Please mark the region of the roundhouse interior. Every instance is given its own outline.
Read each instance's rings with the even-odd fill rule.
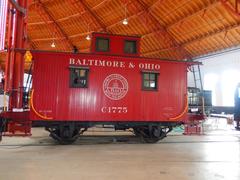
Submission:
[[[143,179],[236,180],[240,180],[240,54],[240,0],[67,0],[0,0],[0,175],[0,179],[8,180],[57,179]]]

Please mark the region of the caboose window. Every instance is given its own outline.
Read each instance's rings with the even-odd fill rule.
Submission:
[[[70,87],[75,88],[87,88],[88,84],[88,75],[89,69],[79,68],[71,68],[70,71]]]
[[[158,86],[157,81],[158,73],[148,72],[142,72],[142,89],[145,90],[157,90],[157,84]]]
[[[107,38],[96,38],[96,51],[102,52],[106,52],[109,51],[109,39]]]
[[[124,46],[124,52],[130,54],[136,54],[137,53],[136,42],[137,41],[134,41],[126,40]]]

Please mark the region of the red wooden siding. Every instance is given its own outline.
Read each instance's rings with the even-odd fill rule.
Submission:
[[[170,61],[165,61],[150,59],[127,57],[120,57],[99,55],[79,54],[55,53],[49,53],[33,52],[34,61],[33,80],[34,97],[33,98],[35,109],[40,113],[49,117],[53,117],[53,121],[57,120],[72,121],[70,120],[79,121],[170,121],[169,118],[179,115],[183,110],[185,106],[185,96],[187,92],[187,63]],[[92,65],[84,66],[89,68],[89,77],[88,88],[70,88],[69,84],[70,74],[69,66],[76,66],[83,67],[78,64],[70,65],[70,58],[77,60],[105,60],[105,66],[95,66],[94,63]],[[125,96],[121,99],[117,100],[113,100],[106,96],[103,91],[103,83],[105,78],[112,74],[119,74],[125,78],[128,83],[128,90]],[[142,90],[142,80],[141,74],[142,70],[158,72],[158,91],[146,91]],[[127,113],[119,112],[104,113],[107,109],[102,107],[127,107]],[[122,63],[122,67],[107,66],[106,61],[109,63]],[[143,64],[150,64],[157,67],[153,69],[141,68]],[[33,111],[31,111],[31,119],[36,120],[40,120]],[[131,68],[130,64],[135,66]]]

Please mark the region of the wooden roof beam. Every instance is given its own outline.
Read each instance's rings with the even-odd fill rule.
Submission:
[[[192,43],[194,43],[198,41],[201,41],[202,40],[218,34],[225,32],[227,32],[234,29],[239,28],[240,28],[240,23],[238,23],[236,24],[227,26],[223,29],[214,31],[209,33],[204,34],[197,38],[194,38],[183,43],[184,46],[188,45]]]
[[[214,8],[222,3],[218,0],[215,0],[214,2],[207,6],[197,11],[196,11],[193,13],[181,19],[180,20],[173,23],[169,25],[168,25],[166,29],[170,30],[168,29],[172,28],[178,24],[183,22],[193,17],[194,16],[198,15],[199,14],[204,14],[206,11],[207,10]]]
[[[50,38],[39,38],[31,40],[35,42],[36,41],[48,41],[59,40],[63,40],[66,38],[62,37],[54,37]],[[81,36],[79,37],[84,36],[85,36],[89,34],[89,32],[83,32],[85,33],[80,33],[68,36],[69,38],[69,39],[78,37]]]
[[[140,11],[137,13],[130,16],[127,16],[127,18],[128,20],[136,17],[141,17],[139,16],[144,15],[145,12],[146,14],[146,10],[145,9],[141,11]],[[113,24],[111,24],[111,25],[107,27],[107,29],[111,29],[113,27],[118,24],[121,24],[122,22],[122,20],[117,22]],[[125,0],[121,0],[122,4],[126,5],[127,7],[127,4],[130,4],[130,1]],[[150,7],[149,8],[149,9],[153,8],[151,7],[154,6],[162,1],[163,0],[159,0],[156,2]]]
[[[92,9],[96,9],[102,6],[108,1],[111,1],[109,0],[101,0],[103,1],[93,7],[92,8]]]
[[[145,56],[158,53],[169,51],[173,51],[174,49],[174,51],[180,47],[178,46],[172,46],[174,47],[164,48],[163,48],[156,50],[144,53],[142,54]]]
[[[43,21],[39,22],[32,22],[27,24],[28,26],[41,25],[45,25],[47,23],[48,24],[55,23],[52,21]]]
[[[78,8],[78,12],[74,14],[67,16],[64,17],[59,19],[55,20],[56,22],[60,22],[73,18],[77,18],[81,16],[85,13],[89,13],[84,9],[83,11],[79,11],[80,8]],[[46,23],[47,22],[42,21],[40,22],[34,22],[28,23],[28,26],[35,25],[41,25]],[[98,8],[101,4],[101,7],[106,1],[110,1],[109,0],[105,0],[103,1],[99,4],[93,7],[92,9]],[[76,4],[76,0],[72,0],[70,1],[73,5]],[[47,23],[53,23],[53,21],[48,21]],[[94,22],[97,23],[95,24],[100,26],[102,25],[98,24],[98,22]],[[101,27],[102,29],[105,27]],[[80,4],[79,4],[80,6],[82,5]],[[76,7],[78,7],[77,5]]]
[[[224,6],[226,10],[232,14],[233,14],[238,17],[240,17],[240,13],[239,10],[238,5],[240,2],[239,0],[235,0],[235,7],[232,6],[228,0],[221,0],[222,5]]]
[[[31,40],[34,42],[41,41],[54,41],[63,40],[66,38],[62,37],[58,37],[60,38],[52,37],[54,38],[40,38]]]
[[[101,27],[101,30],[102,28],[104,32],[105,31],[107,30],[106,25],[100,20],[102,19],[99,19],[95,13],[90,9],[84,0],[79,0],[77,1],[85,10],[85,11],[89,13],[92,18],[94,23]]]
[[[182,46],[185,47],[190,44],[209,38],[215,35],[230,31],[231,30],[238,28],[240,28],[240,23],[236,23],[238,24],[228,26],[221,30],[217,30],[210,33],[206,33],[197,38],[194,38],[183,43]],[[170,50],[172,49],[176,49],[179,47],[177,46],[173,46],[175,47],[160,49],[151,51],[143,53],[143,55],[148,55],[157,53]]]
[[[219,5],[222,3],[218,0],[216,2],[215,0],[213,4],[212,2],[212,4],[208,6],[203,8],[204,9],[199,9],[201,10],[197,11],[190,15],[185,17],[180,20],[173,23],[174,24],[168,25],[166,28],[168,32],[171,28],[172,28],[178,24],[183,22],[187,20],[192,17],[205,12],[205,11],[215,7],[218,5]],[[152,32],[147,34],[146,34],[142,37],[148,36],[152,34],[154,34],[154,32]]]
[[[71,41],[68,36],[60,26],[55,20],[48,10],[47,9],[40,0],[37,0],[37,4],[36,4],[38,8],[37,13],[38,11],[38,13],[43,19],[46,23],[47,25],[49,21],[53,22],[52,24],[54,27],[53,31],[55,31],[56,30],[59,35],[65,38],[70,47],[70,48],[74,48],[74,46],[72,42]]]
[[[55,22],[62,22],[69,19],[73,18],[77,18],[81,16],[81,15],[85,13],[85,10],[84,12],[78,13],[72,15],[66,16],[62,18],[55,20]],[[28,23],[28,26],[41,25],[45,24],[46,22],[44,21],[40,21],[38,22],[34,22]],[[47,24],[54,23],[53,21],[48,21],[47,20]]]
[[[154,3],[153,3],[151,7],[149,7],[149,10],[152,9],[159,4],[163,3],[161,2],[165,0],[158,0]]]
[[[174,45],[174,47],[177,47],[183,54],[184,52],[183,58],[185,55],[185,58],[191,59],[192,57],[190,53],[185,49],[184,48],[183,46],[176,41],[174,37],[170,34],[165,27],[163,27],[152,13],[151,11],[148,11],[149,7],[147,7],[147,5],[141,0],[136,0],[136,1],[141,7],[145,12],[149,12],[147,13],[151,20],[153,20],[156,25],[160,31],[163,31],[161,32],[170,39]],[[171,48],[170,46],[169,48]]]

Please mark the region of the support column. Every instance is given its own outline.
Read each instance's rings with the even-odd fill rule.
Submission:
[[[17,4],[14,0],[9,0],[10,9],[9,14],[9,33],[8,40],[9,44],[6,67],[6,83],[5,88],[6,92],[10,94],[9,103],[9,109],[16,108],[22,108],[23,106],[23,88],[24,68],[24,56],[23,52],[17,51],[17,49],[25,49],[27,46],[27,42],[26,25],[27,21],[26,16],[26,11],[28,3],[28,0],[18,0]]]

